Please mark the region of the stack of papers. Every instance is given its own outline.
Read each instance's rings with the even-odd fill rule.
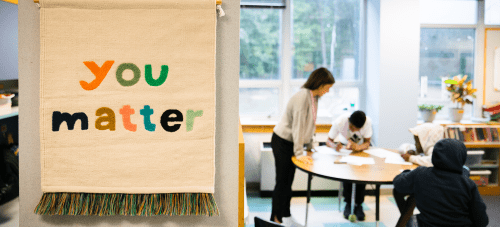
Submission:
[[[394,155],[399,156],[398,154],[384,149],[378,148],[371,148],[369,149],[364,151],[364,152],[380,158],[385,158],[389,156],[393,156]]]
[[[344,156],[338,161],[342,162],[346,162],[347,164],[356,165],[360,166],[364,164],[375,164],[375,162],[373,158],[360,157],[354,156]]]
[[[335,149],[325,146],[318,146],[313,149],[317,150],[315,151],[322,154],[339,155],[344,156],[348,155],[353,151],[342,148],[338,153]]]
[[[385,158],[385,163],[395,164],[412,165],[412,163],[410,162],[406,162],[401,156],[397,155],[392,155]]]
[[[385,163],[395,164],[412,165],[412,163],[408,162],[407,162],[397,153],[389,151],[384,149],[376,148],[370,148],[372,149],[365,150],[366,153],[376,156],[376,157],[385,158]]]

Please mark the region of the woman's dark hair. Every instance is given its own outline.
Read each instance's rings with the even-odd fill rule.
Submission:
[[[311,90],[315,90],[319,88],[321,86],[327,84],[334,84],[335,80],[332,74],[328,69],[324,68],[318,68],[312,72],[308,79],[302,87]]]

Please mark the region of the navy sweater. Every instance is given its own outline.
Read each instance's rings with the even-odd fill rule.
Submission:
[[[468,171],[463,168],[467,155],[467,151],[465,146],[462,142],[452,139],[445,139],[438,141],[435,146],[432,157],[432,162],[435,167],[420,167],[411,171],[406,170],[394,178],[394,188],[398,193],[414,194],[416,201],[416,205],[420,212],[417,218],[420,224],[424,226],[437,226],[441,227],[450,226],[478,226],[483,227],[488,225],[488,218],[486,212],[486,207],[479,193],[476,185],[469,177]]]

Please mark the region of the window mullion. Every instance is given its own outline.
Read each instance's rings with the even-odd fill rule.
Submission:
[[[484,25],[485,6],[484,8],[485,2],[480,0],[478,3],[478,21],[475,33],[476,37],[475,43],[474,60],[474,70],[475,78],[473,86],[479,90],[477,97],[481,97],[483,99],[477,99],[478,102],[474,102],[473,107],[473,111],[474,115],[478,115],[477,113],[481,113],[481,106],[485,104],[483,103],[484,97],[484,92],[483,81],[485,80],[485,76],[480,78],[479,75],[484,75],[483,64],[484,66],[484,57],[483,59],[485,46],[484,40],[485,34],[485,23]],[[481,117],[480,115],[476,117]]]
[[[420,28],[476,28],[477,25],[471,24],[473,25],[457,24],[421,24]]]
[[[281,72],[282,82],[280,91],[280,103],[281,101],[280,110],[280,115],[286,108],[287,103],[291,95],[291,86],[290,84],[293,65],[292,59],[293,39],[293,25],[292,27],[293,16],[292,12],[293,6],[292,0],[286,0],[286,5],[289,6],[284,9],[282,13],[282,41],[281,39],[282,47],[282,53]]]
[[[240,80],[239,85],[240,88],[272,88],[277,87],[278,89],[281,85],[281,81],[279,80]]]

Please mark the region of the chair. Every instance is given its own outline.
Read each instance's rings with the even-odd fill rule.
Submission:
[[[397,223],[396,227],[405,227],[407,223],[413,215],[413,212],[415,208],[416,204],[414,195],[410,195],[407,199],[406,201],[406,205]]]
[[[284,226],[275,222],[264,220],[256,216],[255,218],[254,216],[255,227],[284,227]]]

